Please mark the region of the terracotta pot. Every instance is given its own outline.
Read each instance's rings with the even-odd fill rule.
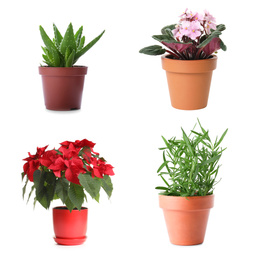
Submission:
[[[214,195],[203,196],[187,197],[169,196],[159,195],[159,205],[163,210],[170,241],[172,244],[181,245],[194,245],[203,243],[207,225],[208,218],[210,210],[213,206],[214,202]]]
[[[54,239],[58,244],[63,245],[79,245],[85,242],[86,238],[87,224],[88,209],[83,207],[80,211],[75,209],[71,212],[65,207],[54,207],[53,210],[53,223],[55,236]]]
[[[215,56],[209,59],[199,60],[178,60],[167,58],[168,55],[164,55],[162,58],[162,66],[166,73],[168,84],[171,101],[171,105],[175,108],[185,110],[193,110],[205,108],[207,105],[211,81],[212,75],[213,70],[216,69],[217,57]]]
[[[39,67],[39,72],[42,77],[43,90],[46,108],[50,110],[54,110],[63,111],[81,109],[81,104],[84,82],[85,75],[87,74],[87,67],[49,67],[45,67]]]

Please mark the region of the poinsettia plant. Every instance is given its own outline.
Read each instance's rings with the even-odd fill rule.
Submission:
[[[74,142],[68,141],[62,142],[59,149],[46,150],[48,146],[37,148],[37,152],[33,156],[30,152],[28,157],[24,159],[26,162],[23,167],[22,179],[26,179],[23,189],[23,197],[25,196],[27,184],[30,182],[34,183],[28,196],[28,202],[33,192],[35,192],[34,205],[38,201],[44,208],[48,209],[52,201],[59,198],[67,207],[71,211],[75,208],[80,210],[85,198],[87,200],[86,192],[94,199],[99,202],[100,190],[102,187],[110,199],[112,193],[113,187],[110,176],[114,175],[113,166],[106,163],[105,159],[93,150],[95,143],[91,142],[86,139],[81,140],[77,140]]]
[[[161,31],[162,35],[155,35],[151,37],[158,41],[169,49],[166,49],[159,45],[154,45],[143,48],[138,52],[150,55],[161,55],[166,52],[170,54],[169,58],[183,60],[189,60],[206,59],[211,58],[212,54],[220,49],[226,51],[227,47],[219,37],[226,28],[224,24],[216,25],[216,20],[207,10],[202,14],[190,12],[187,8],[184,13],[180,16],[180,20],[178,24],[174,24],[164,27]]]

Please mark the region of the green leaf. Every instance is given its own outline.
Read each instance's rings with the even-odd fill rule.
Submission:
[[[79,44],[77,48],[77,52],[79,52],[83,47],[85,43],[85,37],[84,35],[81,39]]]
[[[106,175],[105,176],[104,174],[103,179],[100,179],[101,183],[101,186],[104,190],[108,196],[108,198],[110,198],[112,194],[113,188],[113,184],[112,184],[110,176]]]
[[[160,55],[164,54],[166,50],[160,46],[158,45],[152,45],[141,49],[139,52],[140,53],[146,54],[149,55]]]
[[[72,67],[72,66],[74,62],[75,52],[74,48],[66,61],[65,67]]]
[[[43,41],[45,45],[49,50],[56,49],[56,47],[53,42],[46,33],[42,26],[39,27],[41,36]]]
[[[93,199],[97,198],[98,195],[100,190],[101,184],[98,178],[91,178],[93,177],[89,174],[88,173],[84,174],[80,174],[78,178],[79,178],[80,183],[84,188],[90,195]]]
[[[87,52],[91,47],[93,47],[102,36],[104,34],[105,30],[102,33],[94,39],[86,45],[86,46],[76,53],[75,58],[76,60],[81,56]]]
[[[190,141],[185,132],[181,127],[183,134],[183,138],[188,148],[188,149],[192,156],[194,156],[194,154]]]
[[[60,44],[61,43],[63,38],[61,34],[55,24],[53,24],[54,35],[55,37],[56,47],[59,48]]]
[[[60,45],[60,50],[63,55],[65,55],[67,48],[70,47],[72,51],[73,49],[76,50],[76,44],[74,36],[73,28],[71,23],[70,23],[67,29],[63,39]]]
[[[222,33],[222,31],[226,29],[225,25],[223,24],[221,24],[217,26],[216,29],[217,30],[211,30],[211,34],[202,42],[197,46],[197,48],[201,48],[206,46],[213,38],[219,37]]]
[[[176,25],[177,24],[171,24],[173,25],[169,25],[162,28],[161,31],[162,34],[168,35],[170,29],[170,31],[171,31],[175,29]]]
[[[224,133],[222,135],[218,142],[214,144],[214,149],[218,147],[223,140],[225,136],[227,133],[228,129],[226,129]]]
[[[27,178],[25,182],[25,184],[22,190],[22,196],[24,200],[24,196],[26,192],[26,187],[28,183],[29,179]]]
[[[28,203],[33,192],[35,188],[34,184],[31,188],[31,190],[28,196],[27,203]]]
[[[58,51],[57,51],[54,49],[52,49],[53,63],[54,67],[59,67],[60,65],[60,57]]]
[[[215,156],[209,159],[202,162],[201,164],[202,166],[208,164],[217,160],[222,156],[220,155],[216,155],[218,156]]]
[[[55,193],[57,194],[57,195],[61,200],[65,205],[66,199],[67,201],[69,186],[69,182],[66,178],[62,177],[57,180]]]
[[[75,208],[74,204],[72,203],[69,197],[70,196],[68,196],[65,202],[66,207],[67,207],[70,212]]]
[[[84,194],[83,187],[77,184],[71,183],[70,182],[70,186],[68,191],[68,195],[71,202],[75,205],[78,210],[81,210],[81,207],[84,201]]]
[[[74,37],[75,39],[77,48],[78,48],[81,41],[81,37],[83,29],[83,26],[81,26],[76,33]]]

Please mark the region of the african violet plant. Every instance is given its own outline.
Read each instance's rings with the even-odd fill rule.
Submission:
[[[101,38],[105,31],[104,31],[98,36],[86,45],[84,47],[85,41],[85,36],[82,36],[83,28],[82,25],[74,35],[74,33],[72,24],[70,23],[63,38],[61,34],[55,24],[53,24],[54,36],[53,40],[51,40],[42,27],[43,26],[39,26],[42,39],[46,47],[42,47],[44,54],[42,55],[46,64],[51,67],[72,67],[82,55],[86,53],[97,41]]]
[[[207,131],[203,128],[198,120],[201,132],[191,130],[189,137],[182,128],[183,139],[176,139],[176,137],[167,140],[162,136],[166,147],[159,149],[163,151],[163,162],[157,172],[167,186],[160,186],[155,189],[162,190],[161,195],[186,197],[193,196],[204,196],[212,194],[215,184],[217,183],[216,178],[217,177],[220,165],[218,165],[219,160],[224,150],[219,146],[228,131],[227,128],[220,138],[216,138],[214,144],[209,137],[209,131]],[[168,182],[165,178],[165,176],[169,177]]]
[[[37,201],[45,208],[48,209],[52,201],[59,198],[71,212],[75,208],[80,210],[85,198],[87,200],[86,192],[94,199],[99,202],[100,192],[101,186],[107,194],[109,198],[112,194],[113,186],[111,182],[110,176],[114,175],[113,168],[111,165],[106,163],[105,159],[99,156],[99,154],[93,151],[94,143],[86,139],[80,140],[82,141],[77,140],[74,142],[67,141],[63,142],[58,150],[54,149],[46,151],[47,146],[41,148],[37,148],[37,152],[34,156],[29,153],[29,157],[24,159],[26,162],[23,167],[22,179],[26,178],[25,184],[23,188],[23,198],[25,195],[27,185],[29,181],[33,183],[31,190],[28,196],[28,201],[35,190],[34,206]]]
[[[220,49],[226,51],[226,47],[222,40],[219,37],[226,28],[224,24],[216,25],[216,20],[208,11],[204,11],[204,14],[189,12],[187,8],[184,13],[180,16],[180,20],[178,24],[174,24],[164,27],[161,31],[162,35],[155,35],[151,37],[153,38],[161,43],[169,49],[164,48],[159,45],[154,45],[143,48],[138,52],[150,55],[161,55],[166,52],[170,54],[169,58],[183,60],[188,60],[207,59],[211,57],[213,53]]]

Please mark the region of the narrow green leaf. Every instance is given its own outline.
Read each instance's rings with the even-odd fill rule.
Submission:
[[[71,183],[70,182],[70,186],[68,191],[68,195],[71,202],[75,205],[78,210],[81,210],[81,207],[84,201],[84,194],[83,187],[77,184]]]
[[[24,200],[24,196],[26,192],[26,188],[29,180],[28,177],[25,182],[25,184],[22,190],[22,196]]]
[[[215,156],[209,159],[202,162],[201,164],[202,166],[208,164],[217,160],[222,156],[220,155],[216,155],[218,156]]]
[[[194,156],[194,154],[190,141],[185,132],[183,129],[184,128],[181,128],[183,133],[183,138],[192,156]]]
[[[226,129],[224,133],[222,135],[218,142],[214,145],[214,148],[217,148],[223,140],[225,136],[227,133],[228,129]]]

